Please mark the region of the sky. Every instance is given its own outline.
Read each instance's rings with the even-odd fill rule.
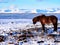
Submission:
[[[8,8],[13,9],[17,8],[20,9],[39,9],[52,8],[60,8],[60,0],[0,0],[0,9],[5,9],[3,8],[10,9]]]

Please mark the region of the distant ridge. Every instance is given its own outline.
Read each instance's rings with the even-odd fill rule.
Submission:
[[[0,19],[31,19],[41,14],[42,13],[0,13]],[[43,13],[48,16],[49,15],[53,15],[57,16],[60,21],[60,13]]]

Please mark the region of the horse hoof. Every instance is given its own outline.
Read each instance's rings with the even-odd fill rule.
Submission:
[[[59,33],[55,31],[51,34],[57,34]]]

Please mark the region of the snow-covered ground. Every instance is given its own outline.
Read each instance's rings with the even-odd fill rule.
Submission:
[[[39,27],[37,28],[41,27],[41,26],[40,22],[37,22],[35,26],[33,25],[32,20],[33,19],[0,19],[0,30],[4,30],[4,31],[12,29],[10,30],[12,30],[25,29]],[[45,27],[50,28],[48,27],[53,27],[53,25],[45,25]],[[60,27],[60,24],[58,24],[58,27]],[[60,23],[60,21],[57,22]]]
[[[2,33],[3,31],[10,32],[12,30],[14,31],[16,30],[17,31],[17,30],[26,30],[26,29],[34,28],[37,27],[37,28],[40,28],[41,27],[41,24],[38,22],[38,23],[36,23],[36,25],[33,25],[33,23],[32,23],[32,19],[0,19],[0,36],[2,34],[2,35],[5,35],[5,34],[7,35],[6,33]],[[28,42],[24,42],[23,43],[21,41],[19,41],[19,45],[23,44],[22,45],[48,45],[48,44],[51,44],[51,45],[60,45],[60,43],[55,43],[53,42],[54,40],[53,39],[51,40],[51,39],[46,40],[46,38],[45,38],[46,36],[43,39],[41,37],[38,36],[37,37],[36,36],[34,38],[31,38],[30,40],[28,39],[29,41]],[[53,25],[45,25],[45,27],[50,28],[51,31],[52,28],[51,27],[53,27]],[[37,43],[38,41],[44,40],[45,42],[44,43],[41,43],[39,44],[39,43]],[[60,27],[60,24],[58,24],[58,27]],[[7,42],[4,42],[4,44]],[[37,34],[37,32],[35,32]],[[38,38],[36,39],[36,38]],[[50,40],[48,41],[48,40]],[[60,29],[59,29],[60,30]],[[50,31],[49,32],[50,32]],[[9,36],[8,36],[9,37]],[[41,39],[40,39],[41,38]],[[60,39],[60,38],[59,38]],[[8,39],[9,40],[9,39]],[[53,40],[53,41],[52,41]],[[51,41],[52,41],[52,42]]]

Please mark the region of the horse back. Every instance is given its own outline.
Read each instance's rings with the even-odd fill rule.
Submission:
[[[57,17],[53,15],[49,15],[51,16],[39,16],[39,18],[38,18],[41,23],[44,24],[56,23],[57,21]]]
[[[47,16],[47,21],[51,23],[57,23],[57,19],[58,20],[56,16],[52,15],[51,16]]]

